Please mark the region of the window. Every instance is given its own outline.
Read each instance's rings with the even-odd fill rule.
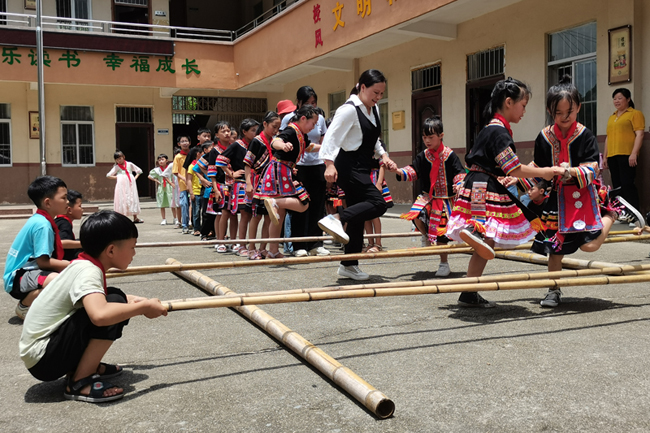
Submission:
[[[60,106],[61,124],[62,154],[62,165],[67,166],[73,165],[77,166],[90,165],[94,165],[94,120],[93,107],[83,106]]]
[[[5,25],[7,24],[6,20],[7,16],[5,15],[7,11],[7,9],[6,0],[0,0],[0,25]]]
[[[504,73],[505,57],[505,50],[503,46],[498,47],[486,50],[467,56],[467,81],[469,82],[503,74]]]
[[[346,97],[346,92],[344,91],[337,92],[328,94],[328,98],[329,116],[327,117],[331,118],[334,116],[336,109],[337,109],[346,102],[347,98]]]
[[[57,17],[63,18],[92,19],[90,0],[56,0],[56,9]],[[63,25],[58,26],[61,29],[67,30],[88,31],[90,25],[86,22],[78,22],[70,20],[60,20],[57,21]],[[77,24],[73,26],[65,24]]]
[[[147,107],[116,107],[116,123],[152,123],[152,109]]]
[[[0,104],[0,166],[8,166],[12,164],[11,155],[11,111],[10,104]]]
[[[441,85],[441,64],[434,64],[436,65],[429,66],[411,71],[411,76],[412,92],[423,90],[426,90],[437,87]]]
[[[597,115],[596,111],[597,97],[597,80],[596,60],[597,30],[596,21],[587,24],[548,35],[548,86],[556,85],[564,75],[570,75],[574,84],[580,93],[582,104],[577,120],[588,128],[595,134],[597,133]]]

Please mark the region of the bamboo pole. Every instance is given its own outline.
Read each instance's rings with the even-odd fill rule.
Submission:
[[[309,237],[272,238],[252,239],[237,239],[201,241],[167,242],[160,242],[138,243],[135,246],[141,248],[162,247],[185,246],[200,246],[220,244],[234,244],[263,243],[276,242],[280,243],[287,242],[312,242],[329,240],[333,240],[333,236],[311,236]],[[364,238],[390,238],[417,237],[423,236],[418,232],[409,232],[405,233],[364,234]]]
[[[495,253],[497,258],[506,259],[517,261],[544,265],[548,264],[548,258],[545,256],[533,253],[529,253],[513,251],[503,251]],[[562,260],[562,266],[574,269],[599,269],[615,267],[621,266],[615,263],[580,259],[564,257]],[[644,266],[640,266],[640,270],[645,270]]]
[[[371,253],[363,253],[340,255],[297,257],[277,259],[253,260],[244,260],[224,262],[214,262],[186,264],[160,265],[130,267],[125,270],[110,269],[107,273],[107,278],[140,275],[164,272],[170,272],[188,270],[233,268],[259,266],[278,266],[299,264],[316,263],[337,262],[343,260],[359,260],[416,257],[445,254],[473,253],[473,249],[469,247],[461,247],[451,246],[447,248],[430,249],[415,248],[404,251]],[[650,235],[636,235],[609,238],[605,239],[605,243],[612,243],[643,240],[650,239]],[[523,250],[530,249],[530,244],[523,244],[507,250],[495,248],[495,251]]]
[[[217,299],[208,299],[180,302],[163,301],[162,303],[170,311],[212,308],[235,307],[249,305],[274,304],[331,300],[340,299],[373,297],[418,295],[448,293],[546,288],[554,288],[574,286],[598,286],[612,284],[622,284],[646,282],[650,281],[650,274],[642,274],[615,276],[602,276],[582,277],[566,279],[543,279],[531,281],[495,282],[489,283],[446,285],[448,286],[433,285],[417,287],[409,287],[378,289],[364,289],[330,292],[311,293],[249,297],[243,296],[230,296]]]
[[[600,275],[607,275],[624,274],[650,270],[650,265],[624,265],[613,264],[609,267],[594,269],[565,270],[552,272],[524,273],[501,275],[493,275],[477,277],[469,277],[450,279],[427,280],[370,284],[363,284],[343,286],[310,288],[278,291],[257,292],[238,294],[236,296],[245,297],[273,296],[277,295],[309,293],[332,292],[363,289],[377,289],[411,287],[427,286],[431,285],[446,286],[465,284],[473,284],[495,282],[529,281],[550,278],[554,279]],[[203,297],[198,298],[186,298],[167,301],[172,303],[193,301],[206,299]],[[232,292],[224,296],[235,296]]]
[[[362,404],[369,410],[382,419],[390,417],[394,412],[395,406],[392,400],[322,350],[256,306],[234,306],[238,312],[261,328],[278,341],[308,362]],[[176,274],[214,295],[222,295],[217,299],[222,299],[225,294],[234,295],[231,290],[197,271],[181,271]],[[169,258],[165,263],[180,264],[176,259]]]

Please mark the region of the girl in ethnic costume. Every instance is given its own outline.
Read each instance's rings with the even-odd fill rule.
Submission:
[[[371,180],[378,190],[382,193],[387,209],[393,207],[393,203],[392,196],[385,180],[385,175],[386,171],[384,163],[378,159],[373,158],[370,175]],[[381,219],[378,217],[364,223],[365,232],[368,234],[381,234]],[[375,253],[381,251],[383,248],[380,236],[375,238],[368,238],[368,246],[363,251],[371,253]],[[385,144],[380,140],[382,146],[385,151]]]
[[[139,219],[140,207],[139,198],[136,181],[138,177],[142,174],[142,170],[134,164],[125,160],[125,156],[121,151],[117,150],[114,154],[115,164],[106,176],[108,178],[116,181],[114,197],[114,210],[117,212],[126,216],[133,216],[134,223],[141,223],[144,221]],[[135,172],[135,177],[131,174]]]
[[[253,119],[244,119],[240,126],[241,138],[232,143],[222,154],[217,157],[216,164],[219,169],[225,173],[226,179],[223,213],[220,223],[220,233],[225,234],[226,228],[229,220],[236,219],[237,215],[241,208],[245,206],[245,169],[244,160],[247,153],[250,142],[255,136],[259,123]],[[241,212],[241,219],[238,232],[239,239],[245,239],[249,221],[250,221],[251,214],[247,212]],[[232,248],[233,252],[244,257],[248,257],[248,251],[245,245],[235,244]],[[221,252],[226,248],[223,244],[217,251]],[[231,239],[233,238],[232,233],[234,224],[231,221]]]
[[[264,206],[260,206],[258,202],[253,201],[254,192],[259,188],[261,175],[263,174],[270,160],[272,153],[271,142],[277,133],[281,123],[279,115],[272,111],[270,111],[265,115],[260,132],[251,142],[244,160],[245,170],[247,203],[245,208],[252,216],[249,226],[248,237],[251,240],[256,238],[259,224],[263,215],[264,219],[261,231],[262,238],[269,238],[269,233],[270,219]],[[248,244],[248,255],[250,260],[259,260],[265,258],[267,253],[266,248],[266,243],[260,244],[260,250],[256,249],[254,241]]]
[[[276,238],[280,236],[280,229],[287,209],[297,212],[303,212],[309,207],[309,195],[301,184],[293,179],[293,171],[304,153],[311,144],[306,134],[313,129],[318,118],[318,112],[311,105],[304,105],[295,113],[294,120],[270,143],[274,153],[262,176],[260,185],[253,199],[258,201],[262,199],[272,222],[270,229],[270,238]],[[285,257],[278,250],[278,242],[269,243],[268,258],[280,258]]]
[[[485,108],[485,119],[492,119],[480,132],[472,149],[466,157],[466,166],[470,168],[463,185],[459,189],[457,199],[447,226],[447,238],[456,241],[465,241],[475,250],[470,260],[467,273],[468,277],[481,276],[488,260],[494,258],[494,247],[511,248],[533,239],[542,226],[539,218],[526,208],[498,180],[498,176],[525,177],[539,176],[548,179],[565,170],[558,167],[539,168],[521,165],[517,157],[510,124],[519,122],[523,116],[531,93],[528,87],[520,81],[509,78],[496,83],[491,95],[491,100]],[[464,307],[492,307],[496,304],[487,301],[476,292],[462,292],[457,303]]]
[[[593,133],[576,121],[581,106],[579,92],[571,82],[570,76],[564,76],[558,85],[551,87],[547,94],[546,109],[555,122],[543,129],[535,141],[534,161],[530,165],[542,167],[561,166],[564,174],[554,178],[550,196],[546,203],[541,216],[545,229],[537,235],[532,247],[533,251],[540,254],[549,254],[548,272],[561,271],[563,255],[575,253],[578,249],[588,252],[597,251],[605,240],[612,226],[622,211],[631,216],[634,223],[641,229],[645,225],[641,214],[620,196],[609,202],[607,189],[597,181],[599,174],[599,152],[597,140]],[[549,289],[546,297],[539,303],[544,307],[556,307],[561,301],[561,289]],[[528,184],[536,182],[538,179],[523,182]]]
[[[156,197],[157,204],[160,209],[162,220],[160,225],[167,225],[166,219],[165,208],[170,207],[174,208],[174,202],[173,198],[174,192],[174,177],[172,173],[172,167],[169,163],[168,157],[164,154],[160,154],[157,159],[157,164],[158,166],[151,170],[148,176],[148,178],[157,184]],[[172,211],[173,217],[176,218],[176,213]]]
[[[212,193],[209,199],[206,212],[212,213],[216,214],[214,224],[214,229],[218,240],[223,240],[225,237],[225,230],[221,233],[220,228],[221,212],[225,205],[226,185],[226,180],[225,173],[217,168],[217,159],[230,146],[230,124],[225,121],[220,121],[215,126],[215,137],[217,141],[212,149],[208,154],[201,157],[198,164],[200,168],[212,182]],[[237,229],[237,217],[229,213],[231,225],[230,229],[232,238],[236,237]],[[224,253],[229,250],[224,244],[216,244],[215,248],[217,252]]]
[[[397,180],[414,181],[419,179],[421,192],[408,213],[402,214],[401,218],[412,221],[423,235],[426,240],[425,245],[432,243],[443,245],[448,244],[448,239],[445,235],[447,230],[447,221],[452,209],[455,194],[465,177],[465,171],[458,156],[449,148],[443,145],[442,139],[444,135],[442,123],[440,117],[436,115],[425,120],[422,127],[422,136],[426,149],[418,154],[410,165],[395,171]],[[446,277],[451,273],[446,254],[440,254],[440,266],[435,276]]]

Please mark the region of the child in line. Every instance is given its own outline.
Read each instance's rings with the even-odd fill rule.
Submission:
[[[201,220],[200,230],[201,240],[214,239],[214,215],[207,213],[207,203],[212,191],[211,184],[206,175],[201,170],[197,159],[194,170],[192,174],[198,178],[201,184],[201,190],[199,199]],[[197,132],[197,137],[198,143],[197,148],[199,148],[197,158],[201,158],[212,150],[213,144],[211,137],[211,131],[207,128],[199,128]],[[190,161],[187,157],[184,165],[189,167]]]
[[[382,161],[376,158],[373,158],[373,164],[371,168],[370,176],[372,181],[381,193],[386,203],[387,208],[393,208],[393,200],[389,189],[385,181],[385,167]],[[375,234],[381,234],[381,219],[378,217],[364,223],[365,232],[370,235]],[[382,251],[383,248],[381,238],[382,237],[368,238],[368,246],[363,251],[370,253],[374,253]],[[382,147],[386,150],[385,145],[382,140]]]
[[[588,252],[594,252],[598,250],[606,238],[619,213],[624,211],[641,230],[645,224],[641,213],[620,196],[615,198],[609,204],[607,188],[601,187],[597,180],[599,173],[599,150],[596,138],[587,128],[576,120],[581,106],[580,95],[569,76],[564,76],[558,84],[549,89],[546,100],[546,110],[553,119],[553,123],[542,130],[536,139],[533,165],[541,167],[561,166],[562,171],[559,176],[554,178],[551,194],[544,207],[541,218],[546,230],[538,234],[531,249],[536,253],[549,255],[548,272],[561,271],[563,255],[575,253],[578,249]],[[540,303],[542,307],[556,307],[561,301],[562,292],[558,287],[548,291],[545,297]]]
[[[245,171],[244,159],[247,153],[249,144],[256,134],[259,123],[253,119],[244,119],[240,126],[241,138],[230,145],[216,160],[217,167],[224,172],[226,180],[224,204],[220,227],[220,232],[225,233],[228,220],[237,219],[237,214],[245,203],[243,198],[245,191]],[[242,212],[238,228],[238,239],[245,239],[251,214]],[[229,250],[243,257],[248,257],[248,250],[245,245],[236,244]],[[217,252],[225,252],[229,249],[224,245],[220,245]],[[233,225],[231,221],[231,239],[234,239],[232,232]]]
[[[536,215],[540,217],[542,216],[543,209],[544,209],[548,200],[547,192],[548,186],[547,181],[542,179],[536,183],[530,188],[528,189],[527,193],[529,200],[528,204],[526,206]]]
[[[296,111],[293,121],[270,143],[274,154],[261,179],[261,185],[254,199],[263,200],[265,206],[273,224],[270,228],[271,239],[279,237],[286,210],[291,210],[297,212],[303,212],[309,207],[309,194],[299,182],[293,180],[293,170],[307,148],[311,144],[306,134],[313,129],[318,117],[316,110],[310,105],[304,105]],[[277,241],[269,244],[268,258],[284,258],[283,254],[279,252]]]
[[[173,186],[171,198],[171,203],[170,203],[173,219],[174,228],[181,228],[181,219],[180,196],[180,192],[178,178],[174,175],[171,176]],[[172,163],[175,157],[180,154],[181,150],[178,146],[174,146],[173,152]]]
[[[180,194],[179,199],[181,214],[180,220],[182,232],[184,234],[189,234],[189,199],[188,186],[186,183],[186,170],[184,167],[184,163],[188,154],[190,145],[190,138],[187,136],[179,136],[177,142],[181,149],[179,153],[174,157],[172,171],[173,174],[176,178]]]
[[[435,115],[425,120],[422,126],[422,138],[426,148],[416,156],[411,165],[395,170],[398,181],[415,181],[419,179],[421,192],[408,213],[402,214],[401,218],[412,221],[423,235],[425,247],[431,243],[447,246],[449,239],[445,235],[447,231],[447,221],[452,210],[457,189],[461,186],[466,174],[458,156],[449,148],[443,144],[444,130],[440,116]],[[449,276],[451,272],[447,254],[441,254],[439,267],[435,275],[439,277]]]
[[[15,238],[7,255],[3,279],[5,291],[18,301],[15,312],[20,319],[24,319],[26,314],[33,302],[45,287],[64,269],[69,265],[69,261],[63,260],[64,252],[58,229],[54,219],[57,215],[64,214],[68,206],[67,193],[67,186],[61,179],[50,176],[42,176],[35,179],[28,188],[28,195],[37,208],[36,213],[30,217]]]
[[[264,215],[264,221],[262,225],[261,234],[262,238],[269,238],[269,228],[271,220],[265,207],[260,205],[253,200],[254,193],[260,188],[260,179],[270,161],[272,153],[271,141],[278,132],[281,122],[279,115],[272,111],[266,113],[257,135],[251,142],[244,160],[245,167],[246,189],[245,189],[247,200],[244,211],[251,213],[251,219],[248,232],[248,238],[252,240],[256,238],[260,221]],[[261,243],[259,251],[256,247],[255,242],[250,242],[248,246],[248,255],[250,260],[258,260],[266,258],[266,243]]]
[[[134,164],[125,160],[125,156],[122,151],[117,150],[114,154],[115,164],[106,176],[108,178],[116,181],[114,197],[114,210],[119,213],[126,216],[132,216],[134,223],[143,223],[143,220],[138,218],[140,211],[140,204],[136,181],[138,177],[142,174],[142,170]],[[131,174],[135,172],[135,177]]]
[[[201,149],[200,145],[195,147],[191,148],[186,159],[187,166],[186,171],[186,183],[188,186],[189,199],[192,211],[191,223],[193,227],[193,236],[200,236],[201,226],[201,192],[202,186],[199,176],[193,171],[201,154]]]
[[[63,259],[70,261],[76,259],[78,255],[82,252],[80,241],[76,239],[73,230],[73,224],[74,220],[79,220],[83,217],[82,196],[78,191],[72,190],[67,190],[67,204],[66,213],[56,216],[55,222],[59,230],[59,234],[64,250],[64,254]]]
[[[510,124],[519,122],[523,116],[531,93],[527,85],[518,80],[510,78],[498,81],[492,92],[490,101],[485,110],[485,118],[490,120],[479,134],[472,149],[466,157],[466,166],[470,168],[463,185],[459,190],[452,213],[447,225],[447,236],[450,240],[467,242],[474,250],[468,266],[467,277],[481,276],[487,262],[495,256],[493,247],[511,248],[531,240],[542,227],[539,218],[530,211],[499,182],[498,177],[503,176],[526,178],[539,176],[548,179],[565,171],[559,167],[549,167],[539,168],[522,165],[517,157]],[[459,306],[486,308],[496,305],[486,300],[477,292],[462,292],[458,300]]]
[[[230,146],[231,128],[229,123],[225,121],[220,121],[215,126],[215,137],[217,140],[212,149],[208,154],[201,157],[198,164],[201,170],[207,177],[210,181],[212,185],[212,194],[209,199],[206,212],[215,214],[214,228],[217,238],[221,240],[225,239],[225,231],[220,233],[220,222],[225,201],[224,202],[225,193],[224,189],[226,180],[224,172],[218,169],[216,164],[217,158]],[[236,215],[228,215],[230,220],[230,230],[232,239],[236,236],[238,223]],[[223,250],[224,245],[218,244],[214,248],[219,252],[225,252],[229,249]]]
[[[157,158],[156,162],[157,166],[151,170],[148,176],[149,179],[156,183],[156,197],[157,205],[160,209],[161,216],[162,220],[160,225],[167,225],[165,208],[171,207],[173,199],[173,188],[172,167],[169,163],[168,158],[166,154],[160,154]]]
[[[105,381],[124,372],[121,366],[100,362],[115,340],[121,337],[123,328],[130,318],[141,315],[152,319],[168,313],[158,299],[149,299],[125,294],[119,289],[106,286],[105,270],[112,268],[125,270],[133,259],[138,232],[136,226],[128,218],[113,211],[103,210],[88,217],[81,227],[80,238],[84,251],[79,258],[64,270],[33,304],[25,320],[19,345],[21,358],[31,374],[37,379],[44,381],[53,381],[67,374],[67,382],[64,394],[65,399],[99,403],[116,400],[124,397],[124,390]]]

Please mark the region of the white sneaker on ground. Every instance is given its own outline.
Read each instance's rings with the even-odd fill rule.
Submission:
[[[174,220],[173,224],[175,225],[180,224],[178,220],[179,219],[174,218]]]
[[[28,311],[30,307],[29,306],[25,306],[19,301],[16,307],[15,312],[16,316],[22,320],[24,320]]]
[[[278,207],[275,199],[273,198],[264,198],[264,204],[269,216],[271,220],[274,225],[279,225],[279,219],[280,219],[279,215],[277,211]]]
[[[340,265],[338,269],[337,274],[341,277],[346,278],[350,278],[356,280],[366,280],[370,277],[368,274],[361,271],[357,265],[349,266]]]
[[[295,251],[294,250],[293,255],[296,257],[304,257],[308,255],[308,252],[304,249],[299,249]]]
[[[163,219],[160,224],[161,225],[167,225],[166,219]]]
[[[558,306],[561,302],[561,297],[562,293],[560,289],[555,289],[553,290],[549,290],[546,295],[544,299],[539,303],[543,307],[548,307],[553,308]]]
[[[319,227],[330,235],[337,241],[343,244],[347,244],[349,241],[349,237],[345,231],[339,219],[336,218],[332,215],[328,215],[318,221]]]
[[[309,255],[312,256],[326,256],[330,255],[330,251],[325,248],[321,246],[320,247],[314,248],[310,250],[309,251]]]
[[[435,275],[437,277],[446,277],[450,275],[451,273],[450,267],[448,262],[441,262],[437,271]]]

